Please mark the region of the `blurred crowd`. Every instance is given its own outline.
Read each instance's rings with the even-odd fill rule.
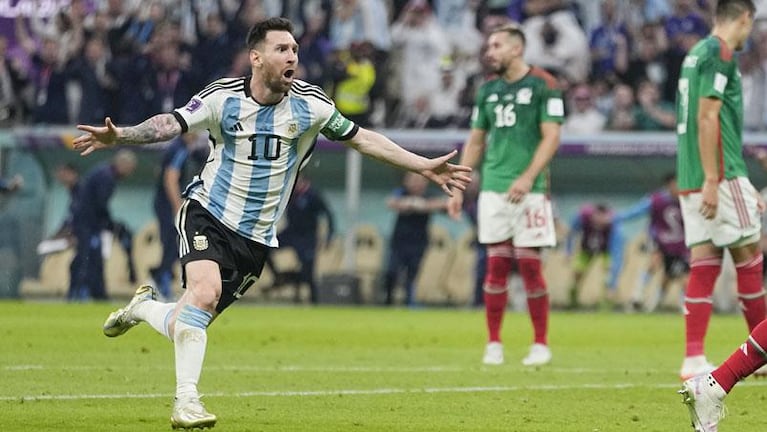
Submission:
[[[467,127],[476,87],[492,75],[482,62],[484,33],[497,25],[512,21],[521,24],[527,38],[527,62],[547,69],[558,77],[567,97],[568,119],[563,128],[568,133],[592,133],[604,130],[673,130],[675,119],[673,106],[679,67],[686,51],[709,32],[714,0],[152,0],[60,0],[61,9],[45,17],[35,11],[17,14],[9,36],[0,36],[0,125],[100,123],[107,114],[120,124],[137,123],[150,116],[185,104],[191,96],[215,78],[248,75],[250,68],[244,41],[250,25],[268,16],[285,16],[294,22],[300,47],[301,78],[324,87],[344,114],[364,126],[424,128]],[[756,26],[747,49],[739,56],[744,88],[747,131],[767,130],[767,0],[759,0]]]

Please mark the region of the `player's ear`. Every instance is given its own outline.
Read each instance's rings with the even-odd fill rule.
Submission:
[[[259,67],[262,65],[262,61],[260,53],[255,49],[251,49],[249,52],[249,58],[250,62],[253,67]]]

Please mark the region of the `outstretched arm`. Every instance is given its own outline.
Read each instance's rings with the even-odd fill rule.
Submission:
[[[400,168],[418,173],[422,175],[440,186],[446,194],[452,195],[452,187],[463,191],[471,180],[468,174],[472,168],[447,162],[458,153],[455,150],[442,156],[431,159],[423,157],[402,148],[386,137],[376,132],[361,128],[351,139],[343,142],[365,155]]]
[[[86,133],[74,139],[73,144],[74,149],[81,151],[81,155],[86,155],[96,150],[119,144],[145,144],[166,141],[179,135],[182,131],[182,127],[172,114],[166,113],[156,115],[135,126],[123,127],[118,127],[113,124],[111,118],[107,117],[104,126],[77,125],[77,128]]]

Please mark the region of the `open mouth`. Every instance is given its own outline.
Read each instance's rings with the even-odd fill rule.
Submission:
[[[287,79],[291,79],[293,78],[295,74],[295,70],[289,69],[290,70],[287,70],[283,73],[283,77]]]

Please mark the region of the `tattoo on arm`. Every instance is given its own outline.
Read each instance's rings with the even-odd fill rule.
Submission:
[[[128,127],[124,127],[118,141],[123,144],[142,144],[166,141],[179,135],[182,131],[181,126],[172,114],[165,113],[156,115],[135,126]]]

